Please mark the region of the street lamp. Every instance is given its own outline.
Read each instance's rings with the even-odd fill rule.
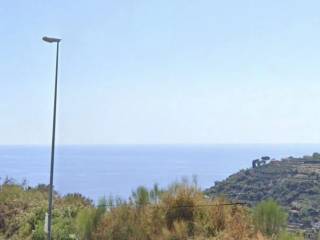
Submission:
[[[44,42],[52,43],[56,43],[57,48],[56,49],[56,60],[55,77],[54,96],[53,117],[52,139],[51,151],[51,155],[50,176],[49,194],[48,207],[48,230],[47,228],[48,234],[48,240],[51,240],[51,235],[52,205],[53,187],[53,183],[54,163],[55,143],[55,139],[56,119],[56,115],[57,97],[57,93],[58,73],[58,66],[59,48],[59,44],[61,40],[62,39],[47,37],[46,36],[42,38]]]

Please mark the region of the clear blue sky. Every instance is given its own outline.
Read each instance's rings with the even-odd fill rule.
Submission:
[[[38,0],[32,1],[2,1],[0,8],[0,74],[0,144],[49,144],[51,135],[52,101],[55,47],[40,41],[43,35],[62,37],[61,54],[57,140],[58,144],[115,144],[194,143],[320,143],[320,1],[273,0],[265,1],[248,0],[204,1],[168,0],[157,1],[147,0],[109,1],[105,0],[51,1]]]

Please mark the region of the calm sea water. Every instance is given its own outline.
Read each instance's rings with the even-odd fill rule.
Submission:
[[[170,183],[183,177],[191,177],[196,174],[200,186],[204,189],[213,185],[216,180],[221,180],[241,169],[250,167],[253,159],[266,155],[277,159],[282,157],[307,155],[320,150],[320,145],[107,145],[105,146],[62,146],[57,148],[55,167],[54,185],[57,191],[63,194],[74,192],[79,192],[95,200],[102,196],[115,195],[122,197],[128,197],[133,189],[140,185],[151,186],[155,183],[166,186]],[[30,185],[49,182],[50,148],[42,146],[0,146],[0,176],[3,180],[7,175],[21,182],[25,178]]]

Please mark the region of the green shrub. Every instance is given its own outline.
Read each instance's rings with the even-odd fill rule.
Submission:
[[[302,237],[297,234],[290,233],[286,231],[281,231],[277,239],[278,240],[303,240],[303,237]]]
[[[271,200],[267,200],[260,203],[254,208],[253,213],[253,219],[256,230],[258,230],[263,233],[269,236],[277,235],[282,230],[286,227],[287,221],[287,215],[285,211],[273,200],[269,199]]]

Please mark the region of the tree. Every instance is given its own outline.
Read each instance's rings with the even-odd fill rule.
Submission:
[[[161,189],[160,191],[158,184],[154,184],[153,189],[151,189],[150,194],[150,199],[152,202],[153,203],[157,204],[159,201],[161,193]]]
[[[269,236],[278,235],[280,231],[284,229],[286,227],[287,223],[287,215],[285,211],[273,200],[270,199],[262,202],[255,207],[253,211],[253,218],[256,230],[260,231],[265,234]]]
[[[146,205],[150,203],[150,199],[149,192],[147,188],[143,186],[139,186],[135,192],[132,192],[132,196],[136,205],[140,208],[140,207],[144,207]]]

